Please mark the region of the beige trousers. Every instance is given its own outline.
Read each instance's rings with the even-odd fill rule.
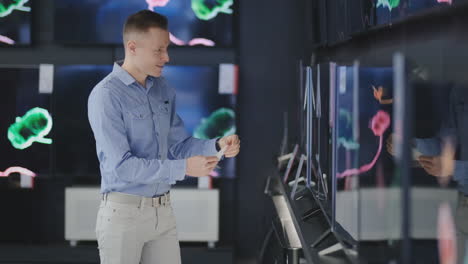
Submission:
[[[179,242],[177,236],[176,224],[173,210],[170,204],[166,204],[156,205],[146,201],[134,204],[117,202],[109,200],[102,200],[100,206],[97,217],[96,230],[100,258],[101,264],[181,264]]]

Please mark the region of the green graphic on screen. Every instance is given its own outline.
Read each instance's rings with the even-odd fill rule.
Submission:
[[[354,141],[352,138],[348,138],[343,135],[340,134],[338,138],[338,146],[343,146],[345,149],[350,150],[355,150],[359,149],[360,146],[358,142]],[[344,121],[345,129],[350,130],[348,129],[352,129],[352,117],[350,112],[345,109],[341,108],[339,110],[339,117],[340,121]]]
[[[400,2],[400,0],[377,0],[377,7],[381,7],[388,8],[390,11],[395,8],[399,6]]]
[[[208,20],[212,19],[218,15],[219,13],[232,14],[234,10],[230,9],[233,4],[233,0],[216,0],[216,4],[215,5],[211,7],[207,5],[206,0],[192,0],[192,4],[191,5],[192,9],[197,17],[201,20]]]
[[[226,108],[220,108],[212,113],[208,118],[204,118],[201,120],[201,124],[196,127],[194,131],[194,137],[200,139],[212,139],[218,137],[222,137],[234,134],[236,132],[235,121],[235,113],[233,110]]]
[[[8,138],[14,148],[22,150],[29,147],[35,142],[46,144],[52,144],[52,139],[44,137],[52,130],[52,117],[46,109],[35,107],[27,112],[23,117],[16,117],[15,123],[10,126],[8,130]]]
[[[13,1],[9,1],[9,4],[5,4],[1,2],[0,3],[0,17],[5,17],[9,15],[13,10],[17,10],[21,11],[30,12],[30,7],[25,7],[24,5],[30,0],[11,0]]]

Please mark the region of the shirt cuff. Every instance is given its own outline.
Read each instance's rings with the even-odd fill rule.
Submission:
[[[171,160],[170,169],[169,184],[174,184],[177,182],[175,181],[180,181],[184,179],[186,175],[186,160]]]
[[[214,139],[208,140],[207,140],[203,151],[205,156],[216,156],[218,152],[216,149],[216,142],[217,138]]]

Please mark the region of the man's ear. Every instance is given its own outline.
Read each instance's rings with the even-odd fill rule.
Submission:
[[[132,40],[129,40],[126,44],[127,50],[133,55],[135,55],[136,51],[136,41]]]

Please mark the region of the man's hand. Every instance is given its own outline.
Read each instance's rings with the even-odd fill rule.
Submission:
[[[240,141],[238,136],[236,135],[232,135],[221,138],[218,142],[220,149],[223,149],[224,147],[228,147],[224,153],[225,157],[229,158],[237,156],[240,151]]]
[[[454,161],[455,153],[455,148],[453,142],[449,138],[443,139],[441,155],[439,156],[420,156],[418,160],[421,165],[425,171],[429,174],[437,177],[441,185],[446,186],[449,182],[454,172],[455,168],[455,159]]]
[[[447,186],[453,174],[454,170],[454,160],[446,158],[442,156],[420,156],[418,160],[424,170],[429,174],[436,177],[442,186]]]
[[[420,156],[418,160],[424,170],[429,174],[433,176],[440,177],[444,177],[451,176],[453,173],[453,168],[445,168],[444,170],[444,166],[442,156]]]
[[[215,168],[218,163],[218,160],[216,156],[207,157],[203,156],[195,156],[187,159],[186,174],[187,175],[191,176],[196,177],[208,176],[213,169]]]

